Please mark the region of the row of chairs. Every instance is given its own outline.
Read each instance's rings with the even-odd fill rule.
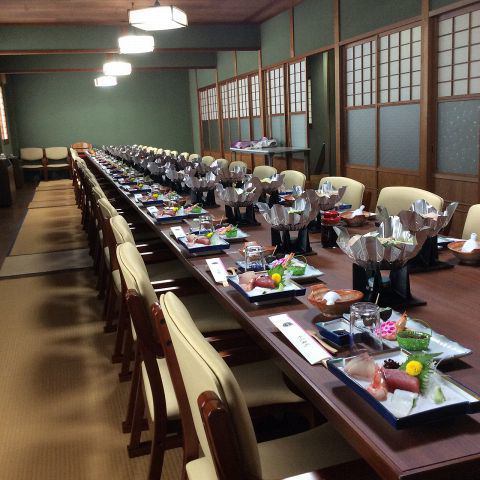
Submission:
[[[248,478],[284,478],[317,470],[318,478],[323,478],[321,469],[340,464],[356,471],[356,478],[376,478],[375,474],[351,449],[329,424],[312,410],[308,402],[287,387],[280,371],[249,338],[233,317],[204,292],[161,240],[151,236],[138,220],[136,213],[105,179],[96,175],[76,153],[72,152],[75,193],[99,278],[98,288],[105,301],[103,314],[107,333],[116,329],[116,341],[111,361],[121,362],[120,380],[131,378],[131,390],[122,429],[131,436],[128,448],[130,456],[150,452],[149,480],[160,479],[165,449],[183,446],[183,478],[188,475],[189,480],[238,480]],[[258,443],[255,436],[252,420],[268,413],[295,411],[309,420],[311,428],[301,433]],[[152,444],[142,443],[142,432],[149,425],[153,426]]]
[[[28,172],[36,171],[42,173],[44,180],[48,180],[49,172],[68,171],[70,177],[71,167],[71,162],[68,149],[65,147],[50,147],[46,148],[32,147],[30,148],[20,148],[20,158],[24,172],[30,171]]]

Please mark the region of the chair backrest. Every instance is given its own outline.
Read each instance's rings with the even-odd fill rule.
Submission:
[[[93,186],[92,191],[95,202],[99,203],[98,202],[98,201],[104,198],[106,199],[106,196],[100,186]]]
[[[68,151],[66,147],[47,147],[49,148],[45,148],[45,155],[48,161],[49,160],[62,160],[68,158]]]
[[[129,242],[135,245],[135,241],[133,235],[127,222],[124,217],[120,215],[110,217],[110,222],[115,239],[117,245],[124,243]]]
[[[345,192],[341,200],[342,203],[347,204],[351,204],[353,209],[357,209],[362,205],[365,188],[364,184],[353,179],[346,177],[339,177],[333,176],[329,177],[325,177],[321,179],[319,185],[325,184],[328,180],[336,190],[344,186],[347,187]]]
[[[215,160],[214,157],[206,155],[208,156],[202,156],[202,163],[208,166],[210,166],[214,161]]]
[[[174,150],[173,149],[170,153],[171,156],[174,157],[178,157],[178,151]]]
[[[234,161],[229,164],[229,168],[230,170],[234,170],[235,168],[239,167],[246,170],[248,169],[248,165],[245,162],[237,160],[238,161]]]
[[[44,155],[43,149],[41,148],[31,147],[33,148],[21,148],[20,151],[20,156],[21,160],[25,161],[30,162],[36,161],[37,162],[42,160]]]
[[[158,300],[151,282],[144,262],[141,255],[135,245],[129,242],[117,245],[116,254],[124,283],[127,290],[132,289],[138,292],[142,298],[146,309],[150,313],[150,306]]]
[[[277,174],[277,169],[273,167],[266,165],[258,165],[260,166],[255,167],[253,171],[253,176],[254,176],[260,179],[268,178],[272,176],[273,175]]]
[[[305,188],[306,176],[301,172],[294,170],[286,170],[280,173],[284,175],[283,184],[286,190],[291,190],[295,186],[299,186],[303,189]]]
[[[221,168],[225,168],[228,167],[229,163],[229,161],[228,160],[223,158],[218,158],[220,159],[216,159],[213,163],[214,163]]]
[[[475,204],[470,207],[468,211],[467,216],[464,227],[462,238],[469,239],[472,233],[476,233],[479,239],[480,237],[480,204]]]
[[[171,150],[165,149],[164,151],[165,155],[170,156],[171,154]]]
[[[249,478],[261,478],[261,471],[258,448],[253,427],[246,403],[239,386],[232,372],[218,353],[199,331],[188,311],[178,297],[169,292],[161,296],[160,303],[170,334],[181,371],[197,435],[204,455],[214,464],[211,452],[197,402],[200,395],[207,391],[212,391],[227,405],[232,419],[236,438],[231,439],[233,445],[238,445],[238,449],[241,455],[241,461]]]
[[[188,160],[190,162],[191,162],[200,158],[201,157],[197,154],[193,153],[189,155]]]
[[[102,217],[105,222],[109,221],[111,218],[119,215],[117,210],[115,208],[109,201],[106,197],[102,197],[97,200],[97,201]]]
[[[399,212],[403,210],[408,210],[410,207],[416,200],[423,199],[438,210],[443,210],[443,199],[439,196],[428,191],[412,187],[393,186],[391,187],[384,187],[380,192],[377,202],[377,207],[381,206],[385,207],[390,215],[398,215]]]
[[[189,159],[189,152],[183,152],[180,154],[185,160]]]

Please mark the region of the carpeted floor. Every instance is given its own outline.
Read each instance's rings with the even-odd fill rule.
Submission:
[[[130,384],[118,382],[118,365],[112,365],[110,360],[115,335],[103,334],[101,320],[102,302],[97,299],[96,281],[91,268],[79,270],[0,279],[0,295],[2,338],[0,342],[0,355],[4,363],[0,375],[0,409],[2,416],[0,423],[0,454],[1,478],[15,480],[144,480],[147,476],[149,457],[129,459],[126,448],[129,436],[121,433],[121,422],[124,417]],[[85,235],[80,226],[80,215],[76,207],[56,207],[29,210],[12,252],[33,252],[41,248],[45,252],[55,252],[85,241]],[[176,480],[180,478],[181,462],[181,449],[175,449],[166,453],[162,480]],[[32,259],[54,258],[57,254],[48,253],[44,255],[28,255]],[[14,259],[29,269],[27,255]],[[79,251],[59,253],[75,256]],[[61,240],[60,234],[70,241]]]
[[[14,255],[6,258],[0,270],[0,277],[8,277],[24,275],[31,275],[59,271],[73,270],[91,267],[93,262],[89,254],[88,249],[75,249],[55,252],[24,255]]]
[[[81,215],[80,211],[77,207],[73,206],[66,206],[39,208],[29,209],[25,218],[10,255],[20,255],[49,252],[81,248],[85,248],[87,245],[86,237],[81,225]]]

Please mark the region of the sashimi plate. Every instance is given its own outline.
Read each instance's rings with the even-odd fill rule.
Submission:
[[[436,404],[429,395],[419,394],[408,414],[404,416],[397,416],[393,404],[392,393],[388,393],[387,399],[383,401],[378,400],[365,389],[371,382],[357,379],[347,374],[344,369],[348,358],[329,359],[326,366],[333,374],[365,400],[396,429],[411,427],[457,415],[476,413],[480,411],[480,397],[474,392],[456,382],[450,377],[439,372],[434,373],[436,384],[440,385],[445,399],[442,404]],[[408,353],[401,350],[383,352],[371,356],[377,365],[381,367],[385,359],[391,359],[399,363],[403,363],[407,359]]]

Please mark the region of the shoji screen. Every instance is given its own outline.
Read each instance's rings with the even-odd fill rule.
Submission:
[[[302,60],[288,65],[289,77],[289,100],[290,122],[290,135],[291,145],[297,147],[306,147],[308,142],[307,135],[307,93],[306,70],[306,61]]]
[[[480,77],[480,9],[478,6],[452,12],[438,19],[436,44],[437,50],[437,134],[435,188],[437,193],[448,200],[457,200],[461,202],[457,210],[459,214],[454,217],[454,229],[457,234],[461,233],[466,212],[471,204],[478,203],[480,199],[479,184]]]
[[[202,150],[203,154],[210,154],[218,157],[221,151],[221,146],[219,130],[219,118],[217,94],[217,90],[216,86],[210,86],[198,91],[200,112],[202,141]]]
[[[267,129],[268,135],[276,139],[279,145],[283,146],[286,144],[285,125],[285,93],[284,70],[284,65],[270,69],[265,72],[265,82],[266,104],[267,110],[266,114],[267,118]]]

